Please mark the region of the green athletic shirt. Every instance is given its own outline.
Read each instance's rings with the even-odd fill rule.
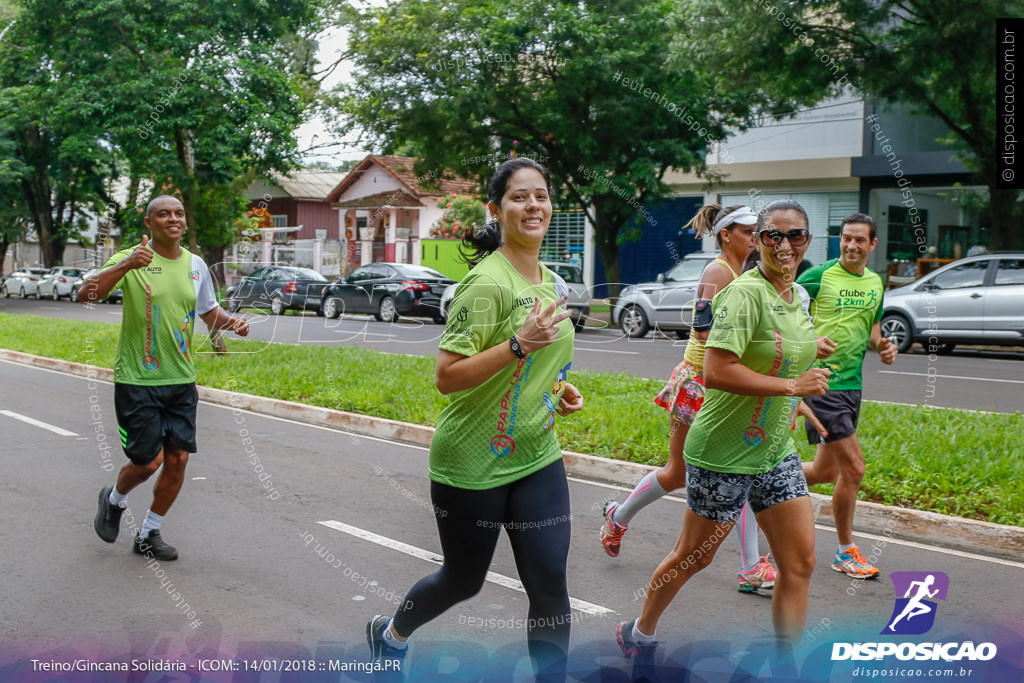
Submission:
[[[705,344],[706,348],[719,348],[737,354],[741,364],[761,374],[795,379],[811,367],[817,352],[815,333],[808,312],[808,298],[798,285],[793,288],[793,303],[787,303],[761,274],[757,267],[739,276],[714,297],[712,302],[713,324]],[[687,435],[684,448],[686,462],[708,470],[739,474],[760,474],[774,469],[783,458],[797,451],[791,436],[791,422],[800,398],[787,396],[745,396],[708,388],[703,403]]]
[[[821,361],[820,365],[831,370],[829,390],[859,390],[862,386],[862,365],[873,325],[882,319],[884,287],[881,278],[868,268],[860,276],[849,272],[837,258],[820,265],[809,269],[796,280],[806,288],[812,299],[811,311],[818,336],[827,336],[836,343],[836,349],[830,357]]]
[[[212,280],[208,267],[199,256],[184,249],[177,260],[168,260],[155,252],[149,267],[131,270],[113,287],[123,290],[123,316],[114,370],[114,382],[146,386],[161,386],[196,382],[192,353],[192,338],[196,313],[205,314],[217,306]],[[133,245],[114,254],[102,268],[108,268],[127,258],[138,245]]]
[[[570,318],[558,323],[559,337],[554,343],[513,362],[480,385],[452,393],[450,403],[441,413],[431,442],[429,474],[433,481],[460,488],[479,490],[501,486],[524,478],[561,458],[560,445],[552,427],[572,359],[575,331]],[[511,336],[519,331],[539,296],[542,310],[568,289],[563,280],[542,265],[543,283],[537,286],[527,281],[502,254],[495,251],[479,262],[458,285],[438,348],[468,357],[497,345],[508,344]]]

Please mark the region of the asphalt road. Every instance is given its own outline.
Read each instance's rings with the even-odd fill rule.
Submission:
[[[867,355],[864,370],[864,398],[877,400],[1004,412],[1024,412],[1024,353],[1012,350],[986,351],[959,349],[951,355],[931,358],[917,347],[916,351],[898,358],[894,366],[884,366],[873,352]],[[426,319],[408,319],[394,323],[381,323],[367,316],[346,316],[338,320],[326,320],[313,314],[273,316],[268,313],[247,309],[243,312],[250,320],[252,338],[283,343],[300,343],[324,345],[351,345],[391,352],[425,355],[435,355],[442,327]],[[686,342],[662,336],[631,340],[624,337],[618,329],[588,327],[577,335],[574,369],[624,371],[640,377],[666,379],[681,358]],[[75,303],[0,298],[0,312],[112,322],[120,321],[120,305],[98,305],[92,310]]]
[[[392,613],[400,596],[419,578],[435,570],[440,547],[430,508],[425,449],[205,404],[199,405],[199,452],[191,458],[183,491],[163,524],[163,537],[179,549],[180,560],[152,566],[131,553],[128,530],[112,546],[98,540],[92,528],[97,490],[113,481],[113,469],[120,466],[111,385],[0,361],[0,460],[4,470],[0,566],[0,680],[50,680],[30,670],[29,659],[102,661],[136,658],[176,661],[225,658],[365,661],[365,621],[375,613]],[[919,545],[894,513],[891,539],[876,553],[883,578],[860,584],[827,569],[834,551],[835,534],[823,525],[816,534],[817,569],[812,580],[808,618],[809,644],[828,655],[833,641],[875,641],[893,611],[894,589],[886,574],[898,571],[941,571],[949,575],[950,589],[929,635],[911,640],[993,642],[1001,649],[996,661],[965,664],[983,667],[983,675],[966,680],[1019,680],[1019,666],[1024,630],[1016,586],[1024,577],[1024,564]],[[571,668],[585,680],[624,681],[623,664],[614,641],[614,625],[639,613],[638,591],[679,534],[683,502],[665,498],[637,516],[618,560],[605,557],[597,541],[603,501],[622,496],[626,487],[570,478],[572,538],[569,588],[575,601]],[[416,632],[405,668],[411,680],[463,680],[494,666],[505,672],[497,680],[524,680],[528,669],[522,623],[527,609],[507,540],[502,537],[490,570],[499,575],[477,595]],[[736,592],[737,549],[730,537],[711,567],[686,585],[658,627],[662,651],[712,680],[749,662],[757,644],[771,634],[769,593],[752,595]],[[259,674],[209,676],[207,681],[368,680],[356,672],[296,677],[278,672]],[[129,495],[129,511],[140,522],[150,501],[147,484]],[[865,663],[840,662],[814,680],[853,680],[852,668]],[[864,547],[878,542],[861,534]],[[103,451],[101,437],[115,447]]]

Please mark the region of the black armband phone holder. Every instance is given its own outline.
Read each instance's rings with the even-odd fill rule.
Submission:
[[[694,310],[693,321],[691,326],[692,330],[701,332],[711,330],[713,319],[710,300],[699,299],[695,301]]]

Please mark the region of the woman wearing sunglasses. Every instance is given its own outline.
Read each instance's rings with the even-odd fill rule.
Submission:
[[[705,391],[703,372],[704,344],[711,326],[711,299],[744,271],[747,258],[754,252],[757,215],[750,207],[739,205],[725,207],[710,203],[702,207],[685,227],[694,227],[697,239],[713,234],[722,256],[711,261],[703,271],[697,290],[697,301],[690,337],[682,360],[674,369],[668,383],[653,401],[668,411],[670,417],[669,460],[665,466],[646,475],[622,504],[612,500],[605,504],[601,538],[606,553],[613,558],[618,556],[622,538],[635,514],[668,493],[685,486],[686,466],[683,454],[686,435],[704,399]],[[738,591],[755,592],[760,588],[771,589],[774,585],[776,571],[767,557],[759,554],[757,527],[749,505],[745,505],[736,527],[740,556]]]
[[[634,676],[651,665],[659,617],[689,578],[711,563],[720,544],[736,522],[748,500],[779,567],[772,600],[772,618],[781,655],[789,651],[804,629],[810,577],[814,566],[814,516],[800,462],[791,434],[791,421],[801,397],[823,395],[828,385],[828,370],[811,367],[819,350],[807,310],[808,296],[793,280],[811,238],[805,209],[792,200],[776,200],[757,214],[756,248],[761,256],[758,266],[740,275],[714,298],[712,306],[713,323],[705,343],[704,376],[707,389],[704,402],[687,435],[684,450],[688,504],[681,534],[672,552],[661,562],[651,579],[640,618],[618,625],[617,640],[627,658],[635,658]]]

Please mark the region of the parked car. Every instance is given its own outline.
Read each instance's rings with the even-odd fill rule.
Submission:
[[[680,339],[688,337],[692,318],[692,313],[697,287],[704,269],[711,260],[718,257],[718,253],[696,252],[687,255],[667,272],[659,275],[656,281],[627,286],[623,288],[617,301],[611,312],[612,323],[619,326],[628,338],[643,338],[654,326],[663,331],[672,329]]]
[[[67,267],[62,266],[53,268],[38,282],[38,298],[48,297],[56,301],[63,297],[74,300],[78,294],[75,286],[84,272],[81,268]]]
[[[373,314],[379,321],[390,322],[399,316],[430,317],[437,323],[443,323],[444,319],[440,306],[441,295],[453,280],[428,267],[409,264],[380,262],[359,267],[349,275],[323,288],[321,304],[325,317],[336,318],[343,313],[362,313]]]
[[[590,291],[586,286],[583,279],[582,270],[578,265],[569,263],[544,261],[542,264],[564,279],[568,287],[568,299],[566,305],[570,312],[570,317],[576,329],[581,330],[584,326],[585,320],[590,314]],[[449,286],[442,295],[441,306],[443,317],[442,322],[447,319],[458,282]]]
[[[29,296],[36,296],[38,299],[38,285],[40,281],[48,272],[47,268],[37,267],[24,267],[18,269],[11,273],[3,283],[2,288],[2,292],[5,298],[15,294],[23,299]]]
[[[81,288],[84,281],[100,270],[99,268],[93,268],[86,271],[73,283],[70,297],[72,301],[77,301],[78,292]],[[103,301],[110,304],[123,303],[123,294],[121,289],[118,288],[111,291]]]
[[[946,265],[908,285],[884,292],[881,333],[893,339],[901,353],[907,352],[916,341],[928,348],[934,345],[938,353],[949,353],[959,344],[1010,345],[1024,345],[1024,252],[995,252],[961,259]]]
[[[281,315],[288,309],[310,309],[319,311],[322,291],[329,280],[320,273],[312,269],[292,266],[270,266],[258,270],[242,279],[238,284],[228,288],[226,292],[227,307],[230,312],[237,312],[241,307],[269,308],[274,315]]]

